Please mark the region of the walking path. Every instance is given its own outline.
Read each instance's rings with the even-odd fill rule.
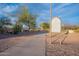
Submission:
[[[17,44],[15,45],[17,46],[14,46],[8,49],[3,52],[0,53],[0,55],[5,56],[44,56],[45,54],[45,42],[44,35],[46,34],[37,34],[39,35],[28,36],[30,37],[24,36],[23,40],[24,39],[25,40]]]

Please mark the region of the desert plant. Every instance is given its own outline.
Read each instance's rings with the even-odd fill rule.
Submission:
[[[79,33],[79,29],[77,29],[73,31],[75,31],[75,32]]]

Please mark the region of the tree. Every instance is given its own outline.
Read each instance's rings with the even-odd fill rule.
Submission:
[[[21,10],[19,17],[19,22],[25,24],[29,23],[28,22],[28,18],[29,14],[28,10],[25,6],[21,6],[20,10]]]
[[[49,28],[49,24],[44,22],[40,24],[40,26],[42,30],[47,30],[48,32]]]
[[[33,30],[36,28],[36,16],[32,15],[30,15],[29,18],[29,28]]]
[[[0,20],[0,33],[3,33],[4,31],[4,26],[7,25],[11,25],[10,19],[6,17],[1,17]]]
[[[1,26],[6,25],[11,25],[11,20],[7,17],[1,17],[0,20],[0,25],[3,25]]]
[[[17,21],[21,24],[24,24],[29,27],[29,31],[30,29],[34,29],[36,26],[35,27],[36,24],[35,19],[36,21],[36,16],[31,14],[30,13],[28,10],[29,9],[25,7],[27,6],[23,6],[19,9],[21,9],[21,12],[19,16],[19,21]]]

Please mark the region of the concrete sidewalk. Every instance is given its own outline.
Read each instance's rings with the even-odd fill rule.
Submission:
[[[38,34],[40,35],[35,35],[31,37],[30,35],[27,39],[27,36],[24,36],[24,38],[25,40],[17,44],[15,45],[17,46],[14,46],[1,53],[0,54],[2,56],[44,56],[45,54],[45,40],[44,35],[46,34]]]

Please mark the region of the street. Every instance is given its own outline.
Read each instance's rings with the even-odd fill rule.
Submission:
[[[44,56],[45,54],[45,38],[44,40],[45,34],[40,34],[38,35],[26,36],[22,36],[19,38],[15,37],[18,39],[22,39],[24,40],[18,43],[14,46],[10,48],[9,48],[3,52],[0,53],[0,55],[5,56]]]

